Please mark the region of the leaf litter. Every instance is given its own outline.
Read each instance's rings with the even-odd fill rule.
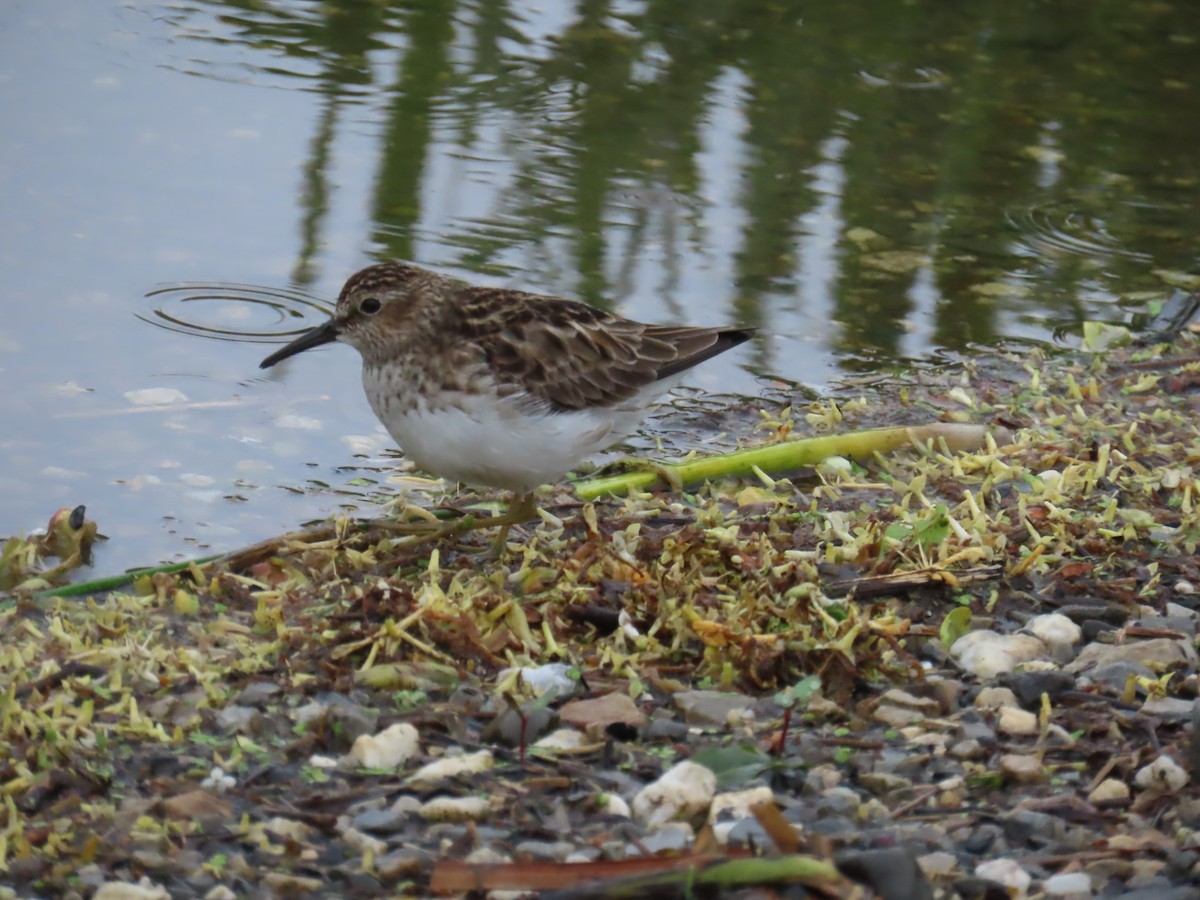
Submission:
[[[893,382],[843,386],[838,399],[791,405],[785,388],[723,410],[697,403],[690,424],[755,447],[806,434],[932,421],[985,424],[997,437],[975,451],[950,452],[932,443],[851,461],[581,503],[566,486],[542,494],[540,520],[514,532],[501,559],[481,556],[491,537],[472,514],[450,522],[335,521],[176,572],[141,573],[127,587],[77,598],[36,594],[85,562],[97,529],[79,509],[55,516],[46,538],[11,538],[3,547],[0,644],[0,874],[7,896],[395,896],[475,889],[601,890],[596,896],[681,896],[753,885],[803,884],[814,897],[925,897],[1003,889],[1012,897],[1082,879],[1088,890],[1194,889],[1200,877],[1200,750],[1192,733],[1196,656],[1200,353],[1188,332],[1170,342],[1060,355],[1023,347],[913,371]],[[715,778],[664,827],[639,816],[638,796],[692,759]],[[1022,638],[1034,657],[973,670],[963,646],[980,638]],[[720,820],[712,795],[766,787],[773,801]],[[430,780],[429,765],[451,761],[452,774]]]

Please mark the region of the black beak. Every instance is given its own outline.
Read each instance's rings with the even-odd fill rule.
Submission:
[[[269,368],[284,359],[306,350],[332,342],[337,339],[337,332],[334,320],[330,319],[323,324],[308,331],[264,359],[260,364],[260,368]]]

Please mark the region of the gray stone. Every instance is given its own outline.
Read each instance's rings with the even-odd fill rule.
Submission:
[[[755,703],[754,698],[736,693],[704,690],[678,692],[672,696],[672,702],[681,713],[686,723],[695,726],[711,726],[724,727],[728,724],[730,712],[739,712],[750,709]]]
[[[1152,629],[1162,629],[1179,632],[1194,637],[1196,633],[1196,620],[1194,616],[1150,616],[1138,620],[1135,624],[1141,627]]]
[[[774,846],[773,838],[755,818],[744,818],[737,821],[730,830],[726,839],[727,846],[733,849],[751,849],[760,850]]]
[[[912,788],[912,782],[908,779],[897,775],[879,772],[860,773],[857,779],[858,783],[877,797],[885,797],[898,791],[906,790]]]
[[[1038,672],[1023,672],[1010,674],[1001,679],[1001,683],[1009,688],[1023,707],[1030,708],[1040,707],[1042,694],[1046,694],[1052,699],[1075,688],[1075,678],[1071,674],[1060,671],[1042,671]]]
[[[244,706],[234,705],[223,708],[217,715],[217,724],[226,731],[249,734],[257,731],[261,723],[262,715],[257,709]]]
[[[694,833],[690,827],[680,827],[681,823],[676,823],[669,826],[653,830],[644,836],[640,841],[640,845],[631,845],[626,848],[625,855],[631,857],[646,855],[656,855],[666,852],[678,853],[691,847],[695,839]]]
[[[1115,693],[1119,693],[1123,691],[1129,677],[1153,679],[1156,675],[1147,667],[1139,663],[1130,661],[1117,661],[1099,665],[1085,673],[1083,677],[1095,684]]]
[[[844,875],[871,888],[881,900],[933,900],[933,891],[916,859],[908,849],[899,846],[884,849],[857,851],[839,854],[835,860],[838,868]]]
[[[1150,715],[1165,719],[1182,721],[1188,719],[1192,716],[1194,701],[1176,697],[1165,697],[1148,700],[1143,704],[1141,712],[1146,715]]]
[[[315,698],[325,709],[326,720],[347,748],[360,736],[375,733],[379,716],[377,712],[366,709],[341,694],[327,692],[319,695]]]
[[[269,681],[261,681],[250,684],[240,692],[237,698],[237,703],[247,706],[254,706],[261,707],[281,693],[281,687],[276,683]]]
[[[430,861],[428,853],[412,847],[402,847],[376,859],[374,865],[375,871],[382,877],[388,879],[395,879],[417,873]]]
[[[856,818],[862,801],[858,793],[851,789],[843,787],[836,787],[826,791],[815,803],[816,809],[819,816],[846,816],[850,818]]]
[[[409,816],[404,812],[396,810],[393,806],[388,808],[368,810],[361,813],[354,818],[352,824],[354,828],[362,831],[383,834],[395,833],[403,829],[409,820]]]
[[[1066,616],[1076,622],[1081,624],[1088,620],[1101,621],[1111,626],[1119,626],[1125,624],[1130,614],[1125,607],[1114,604],[1072,604],[1058,608],[1058,613]]]
[[[1119,644],[1092,643],[1084,647],[1076,659],[1064,669],[1069,672],[1080,673],[1105,664],[1117,662],[1131,662],[1138,663],[1160,672],[1168,667],[1183,664],[1193,668],[1197,661],[1196,653],[1189,641],[1165,638],[1155,638],[1146,640],[1134,640]]]

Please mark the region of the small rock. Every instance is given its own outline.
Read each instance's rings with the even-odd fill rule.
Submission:
[[[101,884],[93,896],[91,900],[171,900],[170,894],[161,886],[154,883],[144,875],[136,884],[121,882],[106,882]]]
[[[1024,736],[1037,734],[1040,728],[1037,714],[1015,707],[1002,707],[999,713],[997,727],[1000,732],[1016,736]]]
[[[729,721],[729,715],[751,709],[754,703],[754,698],[742,694],[707,690],[694,690],[675,693],[672,697],[673,704],[681,712],[686,723],[695,726],[713,726],[724,727]]]
[[[894,729],[899,729],[924,720],[926,716],[918,710],[909,707],[892,705],[887,703],[880,703],[871,714],[874,720]]]
[[[223,885],[217,885],[207,892],[204,896],[204,900],[237,900],[237,895],[227,887]]]
[[[586,745],[587,741],[586,736],[580,731],[573,728],[560,728],[541,738],[533,744],[532,748],[552,753],[576,750]]]
[[[427,790],[451,778],[479,774],[491,768],[495,762],[491,750],[481,750],[474,753],[457,756],[452,756],[431,762],[421,767],[408,778],[408,785],[416,790]]]
[[[850,819],[860,818],[860,808],[862,804],[862,800],[857,792],[847,787],[836,787],[828,790],[816,801],[815,808],[818,817],[841,816]]]
[[[881,702],[895,706],[908,708],[920,713],[924,716],[936,716],[942,711],[938,701],[931,698],[917,696],[907,691],[893,688],[885,692],[881,698]]]
[[[1058,608],[1058,613],[1081,625],[1088,620],[1100,621],[1114,627],[1123,625],[1129,619],[1129,610],[1121,604],[1100,604],[1072,604]]]
[[[259,681],[249,685],[240,692],[236,702],[241,705],[248,706],[262,706],[281,693],[281,687],[273,681]]]
[[[986,709],[999,709],[1005,707],[1019,707],[1020,703],[1012,690],[1006,687],[989,686],[981,689],[976,696],[974,704],[977,708]]]
[[[631,858],[645,854],[651,856],[666,853],[677,854],[690,848],[695,840],[695,831],[688,822],[676,821],[664,824],[640,838],[639,843],[644,850],[635,845],[627,847],[627,856]]]
[[[713,834],[718,844],[737,850],[751,849],[759,851],[764,847],[774,846],[773,838],[757,819],[751,817],[721,823],[713,827]],[[793,832],[798,835],[802,832],[798,826],[792,826]]]
[[[835,857],[837,868],[849,878],[866,885],[882,900],[933,900],[933,892],[917,859],[907,848],[899,847],[845,852]]]
[[[165,815],[171,818],[195,821],[203,825],[207,831],[227,823],[232,816],[232,807],[228,802],[205,790],[199,789],[163,799],[160,804]]]
[[[419,814],[428,821],[452,822],[479,821],[487,817],[491,811],[490,802],[484,797],[443,797],[434,798],[422,805]]]
[[[359,766],[374,769],[391,769],[399,767],[418,752],[418,733],[415,727],[407,723],[397,723],[376,735],[360,735],[355,741],[347,757],[350,761]]]
[[[1015,900],[1020,900],[1026,896],[1029,887],[1032,882],[1032,876],[1013,860],[1004,858],[1000,858],[981,863],[975,867],[974,873],[975,877],[988,879],[1004,886]]]
[[[1076,688],[1076,679],[1071,674],[1057,670],[1036,672],[1026,671],[1012,673],[1003,679],[1003,683],[1012,690],[1021,706],[1032,709],[1040,706],[1042,696],[1046,695],[1053,699],[1066,692]]]
[[[375,856],[382,855],[387,849],[387,844],[382,840],[366,834],[348,823],[343,827],[339,827],[339,835],[346,844],[360,854],[365,855],[369,853]]]
[[[912,780],[890,773],[882,772],[865,772],[859,774],[857,780],[860,785],[876,797],[885,797],[897,791],[912,789]]]
[[[355,829],[365,832],[370,832],[386,834],[398,832],[404,828],[408,820],[407,814],[392,807],[378,810],[368,810],[354,817],[352,825]]]
[[[265,874],[262,878],[263,882],[279,897],[296,897],[301,895],[320,891],[326,884],[322,879],[314,877],[306,877],[291,873],[273,871]]]
[[[769,787],[759,786],[740,791],[722,793],[714,796],[709,807],[708,821],[711,825],[723,821],[729,821],[752,816],[751,808],[758,804],[772,804],[774,800],[773,792]]]
[[[600,697],[572,701],[566,704],[559,710],[559,717],[563,723],[574,726],[586,732],[595,739],[602,737],[604,730],[610,725],[617,723],[628,725],[634,728],[641,728],[646,722],[646,717],[626,692],[614,692]]]
[[[246,734],[251,734],[257,731],[261,724],[262,714],[259,710],[247,706],[234,705],[223,708],[217,715],[217,724],[227,732],[236,732]]]
[[[502,743],[511,747],[531,744],[558,725],[558,717],[555,710],[542,705],[541,700],[521,704],[519,712],[511,707],[506,707],[485,726],[481,735],[484,741]]]
[[[1061,660],[1069,658],[1075,645],[1082,640],[1082,632],[1081,627],[1068,617],[1059,613],[1036,615],[1026,623],[1025,630],[1043,642],[1054,657]]]
[[[605,793],[597,796],[596,803],[599,810],[607,814],[627,818],[631,817],[632,813],[628,803],[619,794]]]
[[[1153,791],[1164,793],[1175,793],[1182,789],[1189,780],[1189,774],[1169,756],[1161,755],[1151,763],[1138,770],[1134,778],[1134,783],[1140,790]]]
[[[958,860],[953,854],[945,851],[935,851],[918,857],[917,861],[927,878],[937,881],[946,879],[953,875],[958,869]]]
[[[564,699],[574,694],[579,689],[579,679],[575,675],[575,668],[565,663],[551,663],[539,666],[529,666],[516,669],[505,669],[498,673],[496,680],[498,684],[518,677],[537,697],[548,693],[557,698]]]
[[[949,751],[951,755],[959,759],[971,759],[979,757],[983,751],[982,745],[978,740],[972,739],[966,739],[958,742],[951,746]]]
[[[1043,883],[1043,889],[1047,896],[1064,896],[1081,895],[1089,898],[1092,894],[1091,880],[1085,872],[1073,872],[1071,873],[1057,874],[1046,879]]]
[[[1004,635],[984,630],[970,632],[959,639],[950,647],[950,656],[961,668],[982,680],[991,679],[1002,673],[1012,671],[1019,664],[1036,658],[1046,653],[1046,645],[1033,635],[1019,634]]]
[[[301,821],[282,817],[273,817],[263,824],[264,830],[278,837],[293,840],[298,842],[306,840],[313,832],[313,827]]]
[[[707,810],[716,792],[716,777],[711,769],[690,761],[682,761],[666,772],[656,781],[643,788],[634,799],[632,806],[634,817],[652,829],[676,820],[687,820]]]
[[[1086,645],[1073,662],[1064,667],[1067,672],[1080,673],[1099,666],[1116,662],[1136,662],[1158,672],[1170,667],[1183,664],[1195,667],[1198,659],[1190,641],[1166,638],[1156,638],[1144,640],[1133,640],[1119,644],[1093,643]]]
[[[379,715],[376,711],[367,709],[339,693],[325,692],[315,698],[325,709],[324,716],[334,727],[332,731],[343,736],[346,743],[351,743],[360,736],[372,734],[376,729]]]
[[[1194,701],[1178,697],[1161,697],[1147,700],[1143,705],[1141,711],[1142,715],[1150,715],[1164,719],[1182,721],[1190,718],[1192,714]]]
[[[1094,804],[1121,802],[1128,801],[1131,795],[1131,790],[1125,782],[1112,778],[1107,778],[1088,794],[1088,800]]]
[[[1099,665],[1082,675],[1081,679],[1084,683],[1088,682],[1105,688],[1112,693],[1119,694],[1123,691],[1130,676],[1152,680],[1156,677],[1153,671],[1139,663],[1128,661],[1117,661]]]
[[[417,849],[407,847],[403,847],[375,859],[374,869],[383,879],[395,879],[419,873],[428,861],[428,855]]]
[[[1061,819],[1039,811],[1019,808],[1002,815],[1000,822],[1006,839],[1011,846],[1023,846],[1044,847],[1047,843],[1061,839],[1066,827]]]
[[[1138,620],[1134,623],[1142,628],[1168,630],[1188,635],[1190,637],[1196,637],[1196,620],[1194,614],[1182,616],[1160,615],[1148,616]]]
[[[822,794],[831,789],[837,787],[841,783],[843,776],[838,768],[829,764],[821,764],[814,767],[804,775],[803,794]]]
[[[1024,784],[1037,783],[1044,780],[1044,769],[1041,759],[1033,755],[1021,754],[1003,754],[999,760],[999,766],[1002,773],[1011,780]]]

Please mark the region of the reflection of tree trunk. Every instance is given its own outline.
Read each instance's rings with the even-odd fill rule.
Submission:
[[[454,32],[454,4],[429,2],[419,6],[405,18],[404,32],[408,40],[395,84],[387,91],[393,98],[383,136],[379,174],[375,189],[373,215],[376,225],[375,238],[390,259],[414,259],[414,237],[421,215],[421,193],[426,158],[433,140],[432,118],[436,104],[452,74],[448,51]]]
[[[329,208],[328,171],[331,155],[330,149],[336,133],[339,105],[337,90],[323,91],[323,101],[317,127],[310,145],[310,157],[304,168],[304,178],[300,201],[302,215],[300,232],[301,245],[291,279],[294,284],[309,287],[314,282],[313,259],[320,246],[321,227]]]

